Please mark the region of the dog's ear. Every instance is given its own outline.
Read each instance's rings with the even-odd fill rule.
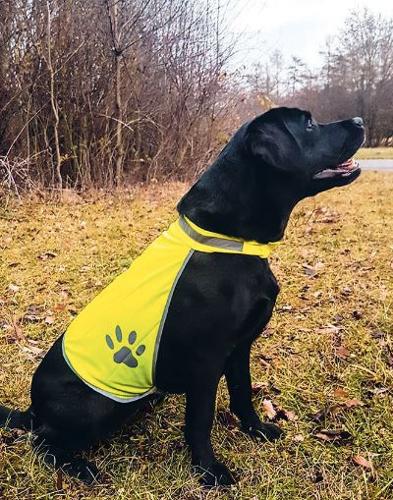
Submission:
[[[273,138],[273,136],[269,122],[264,115],[260,115],[249,123],[246,130],[246,144],[247,152],[256,160],[276,167],[279,163],[280,151],[277,143]]]

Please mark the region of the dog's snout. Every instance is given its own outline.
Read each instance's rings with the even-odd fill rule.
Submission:
[[[364,125],[363,119],[360,117],[354,117],[352,120],[353,124],[354,124],[358,127],[363,127]]]

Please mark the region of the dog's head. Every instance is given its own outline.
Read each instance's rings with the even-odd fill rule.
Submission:
[[[349,184],[359,176],[361,171],[358,165],[352,158],[355,153],[364,141],[365,133],[362,119],[358,117],[341,121],[325,124],[320,124],[315,121],[309,112],[294,108],[282,108],[275,108],[256,118],[244,126],[244,145],[251,161],[257,169],[259,162],[261,169],[270,170],[269,174],[274,176],[274,172],[280,176],[282,182],[290,182],[295,190],[299,190],[298,194],[300,198],[311,195],[338,186]]]
[[[362,118],[357,118],[326,124],[318,124],[309,112],[294,108],[274,108],[245,124],[237,131],[213,164],[177,205],[180,212],[202,227],[221,233],[262,242],[278,240],[282,238],[291,211],[300,200],[331,188],[348,184],[355,180],[361,172],[359,166],[351,158],[364,141],[364,130]]]

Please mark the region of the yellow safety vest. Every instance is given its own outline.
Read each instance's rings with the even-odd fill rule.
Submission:
[[[184,217],[180,217],[162,234],[149,245],[146,249],[132,264],[129,269],[120,275],[111,283],[82,310],[69,326],[63,338],[63,355],[69,366],[85,383],[98,392],[118,402],[128,402],[138,399],[155,391],[155,368],[161,336],[173,292],[180,277],[194,251],[245,254],[267,258],[278,243],[261,244],[256,242],[248,242],[202,229]]]

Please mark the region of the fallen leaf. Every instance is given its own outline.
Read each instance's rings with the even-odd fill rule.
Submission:
[[[262,403],[263,411],[264,414],[271,420],[272,420],[276,417],[277,413],[273,406],[272,402],[270,400],[266,399],[264,399]]]
[[[262,364],[266,366],[270,366],[271,363],[273,359],[271,356],[266,355],[262,353],[259,353],[257,356],[257,358]]]
[[[59,303],[57,304],[53,307],[53,309],[54,311],[59,312],[65,311],[67,307],[67,304],[63,303]]]
[[[369,392],[374,395],[378,396],[379,395],[385,394],[389,392],[389,389],[384,387],[379,388],[371,389],[370,388]]]
[[[361,400],[357,399],[352,399],[345,401],[344,405],[348,408],[351,408],[360,406],[364,406],[364,404]]]
[[[332,319],[332,320],[334,324],[341,323],[343,320],[344,319],[342,315],[338,314],[336,314]],[[339,327],[339,329],[342,329],[342,327]]]
[[[328,224],[337,222],[339,219],[339,217],[335,216],[327,216],[322,218],[321,218],[317,220],[317,222],[324,223],[328,223]]]
[[[332,324],[327,324],[316,330],[317,333],[326,334],[335,334],[339,333],[340,329],[340,328]]]
[[[10,284],[8,287],[8,290],[14,293],[18,292],[19,290],[19,286],[18,286],[14,284]]]
[[[302,265],[304,273],[305,274],[310,277],[315,277],[317,274],[317,270],[312,266],[308,264],[304,263]]]
[[[27,308],[26,312],[23,317],[24,320],[30,322],[36,322],[41,321],[42,317],[39,313],[40,313],[40,307],[35,304],[30,304]]]
[[[6,445],[12,445],[17,439],[26,434],[26,431],[25,431],[18,429],[12,429],[5,433],[0,437],[0,443],[4,443]]]
[[[23,319],[29,322],[37,322],[41,320],[41,317],[33,314],[27,314],[23,316]]]
[[[294,421],[298,418],[295,412],[286,410],[281,408],[277,410],[276,415],[274,418],[275,421],[282,420],[290,421]]]
[[[309,414],[309,418],[311,418],[311,420],[319,424],[321,424],[326,418],[328,413],[328,409],[323,409],[311,414]]]
[[[329,442],[335,444],[344,444],[350,441],[352,438],[351,434],[347,431],[343,430],[331,430],[325,429],[313,434],[316,438],[326,442]]]
[[[63,489],[63,473],[61,469],[58,469],[56,473],[56,490],[58,490],[58,491]]]
[[[335,404],[331,406],[327,409],[329,416],[335,416],[339,414],[342,410],[342,406],[339,404]]]
[[[230,429],[236,428],[238,427],[238,423],[236,419],[233,415],[232,413],[227,410],[218,410],[216,416],[218,422]]]
[[[298,419],[297,415],[293,411],[283,410],[286,418],[289,421],[294,421]]]
[[[13,316],[11,319],[11,323],[10,325],[6,323],[6,330],[10,331],[8,336],[7,334],[7,340],[11,342],[25,340],[25,337],[20,326],[19,325],[19,321],[17,317]]]
[[[55,320],[53,316],[47,316],[45,319],[45,323],[49,325],[53,324]]]
[[[356,455],[352,457],[352,460],[355,464],[360,466],[371,471],[372,472],[374,472],[374,468],[372,462],[364,458],[364,457],[360,455]]]
[[[382,385],[377,383],[369,382],[370,383],[365,383],[366,387],[364,387],[364,398],[370,399],[371,398],[377,397],[379,398],[383,398],[392,393],[391,389],[388,388],[383,386]]]
[[[382,331],[378,330],[376,330],[371,332],[371,336],[376,339],[384,339],[386,337],[386,333]]]
[[[300,434],[298,434],[294,436],[293,441],[298,442],[303,442],[305,439],[304,435]]]
[[[343,346],[341,345],[336,348],[335,353],[337,357],[343,360],[346,360],[350,355],[350,351],[346,348]]]
[[[21,351],[25,353],[27,358],[33,361],[36,361],[36,359],[42,359],[44,355],[44,350],[40,348],[30,344],[26,344],[28,345],[20,346]]]
[[[39,255],[38,254],[38,259],[45,261],[46,260],[55,258],[57,255],[56,253],[49,251],[43,253]]]
[[[345,389],[338,387],[340,388],[336,388],[333,393],[334,397],[337,398],[343,399],[347,398],[349,394],[348,393]]]
[[[265,328],[261,334],[261,337],[267,338],[270,337],[274,334],[274,330],[271,328]]]
[[[253,395],[257,395],[264,391],[267,387],[267,385],[268,384],[264,383],[257,382],[252,384],[251,389]]]
[[[313,483],[318,483],[323,481],[324,479],[324,477],[323,473],[320,469],[316,468],[313,473],[311,479]]]
[[[277,387],[274,385],[270,383],[268,389],[268,391],[272,393],[277,395],[281,394],[281,390]]]
[[[363,317],[363,313],[361,311],[355,310],[352,312],[352,316],[353,316],[355,320],[359,320]]]

